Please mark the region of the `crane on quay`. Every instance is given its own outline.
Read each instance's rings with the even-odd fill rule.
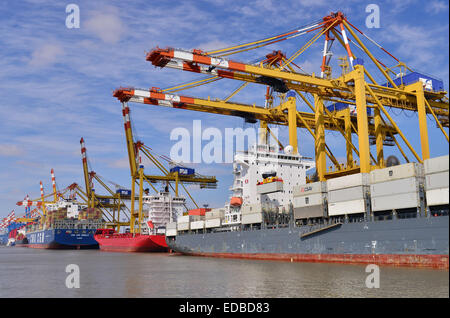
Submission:
[[[316,170],[320,181],[339,176],[361,172],[367,173],[374,169],[386,167],[384,146],[395,146],[407,162],[411,162],[400,143],[400,139],[419,163],[430,157],[427,115],[431,115],[448,142],[448,134],[445,129],[449,127],[449,101],[441,80],[416,72],[351,23],[342,12],[336,12],[303,27],[278,35],[222,49],[206,52],[196,49],[189,51],[171,48],[162,49],[158,47],[147,53],[146,60],[161,68],[172,68],[195,73],[206,74],[207,78],[161,90],[154,87],[150,89],[120,88],[113,92],[127,110],[130,102],[184,109],[224,115],[242,117],[249,122],[260,121],[261,128],[268,128],[268,124],[288,126],[290,146],[298,153],[297,128],[306,128],[315,140],[315,150]],[[307,35],[315,35],[289,58],[283,53],[276,50],[257,63],[251,64],[228,59],[229,55],[245,52]],[[244,83],[224,99],[200,98],[178,95],[174,92],[215,82],[222,79],[237,80]],[[416,151],[390,114],[390,109],[398,109],[417,113],[421,151]],[[293,62],[323,36],[324,46],[320,56],[321,64],[320,76],[304,72]],[[228,100],[249,84],[267,85],[266,104],[262,106],[234,103]],[[340,163],[333,154],[330,146],[325,142],[325,130],[337,131],[344,137],[346,145],[346,164]],[[332,78],[331,60],[333,43],[337,40],[346,55],[341,61],[342,75]],[[396,62],[392,67],[388,67],[371,52],[361,38],[365,39]],[[310,111],[298,111],[296,97],[300,98]],[[327,170],[326,162],[327,155],[336,168]],[[274,105],[274,93],[281,95],[280,104]],[[370,144],[376,145],[376,155],[371,154]],[[352,158],[355,153],[359,158],[359,164]],[[353,142],[352,135],[357,137],[357,146]],[[356,48],[362,53],[358,57],[355,53]],[[375,80],[381,76],[381,83]]]
[[[153,152],[155,152],[141,141],[135,141],[133,134],[131,122],[130,110],[126,102],[122,102],[122,110],[124,121],[125,134],[131,177],[131,197],[130,228],[130,233],[140,233],[143,214],[144,180],[157,194],[158,192],[153,183],[164,183],[167,188],[171,188],[175,194],[175,196],[179,196],[179,185],[181,185],[186,193],[197,208],[197,204],[187,189],[184,184],[199,184],[201,188],[216,188],[217,180],[214,176],[205,176],[195,173],[195,169],[185,169],[179,165],[169,170],[168,171]],[[163,175],[152,175],[144,173],[144,166],[142,163],[142,156],[145,156]],[[136,189],[136,184],[139,188],[138,203],[138,210],[135,209]],[[163,156],[158,156],[172,164],[174,163]],[[183,171],[189,171],[184,174]],[[174,183],[175,187],[170,183]]]
[[[115,192],[109,187],[100,175],[91,169],[89,171],[89,165],[84,138],[81,138],[80,142],[83,170],[85,185],[85,190],[83,194],[89,208],[96,208],[101,210],[104,216],[109,216],[106,226],[109,228],[117,229],[118,233],[120,230],[120,226],[128,226],[130,218],[129,215],[129,210],[123,200],[129,200],[131,195],[127,192],[130,192],[122,187],[117,187]],[[96,192],[94,186],[94,179],[104,189],[110,194],[108,195],[101,195]],[[128,221],[124,222],[120,221],[121,212]]]

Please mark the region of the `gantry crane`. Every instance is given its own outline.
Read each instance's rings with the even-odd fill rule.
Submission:
[[[122,101],[122,107],[126,140],[131,176],[131,202],[130,225],[130,233],[140,233],[143,214],[143,202],[144,190],[143,186],[145,181],[152,187],[155,192],[158,192],[153,183],[161,182],[169,186],[174,190],[175,196],[179,196],[179,186],[180,184],[196,206],[198,206],[183,184],[199,184],[203,188],[215,188],[218,180],[213,176],[203,176],[196,173],[188,175],[181,174],[177,171],[169,171],[163,165],[152,153],[152,149],[147,146],[141,141],[135,141],[133,135],[130,116],[130,110],[126,101]],[[153,175],[145,174],[141,154],[146,157],[161,171],[163,175]],[[136,183],[139,187],[139,195],[138,212],[135,211],[135,192]],[[175,188],[173,188],[170,182],[175,182]],[[138,222],[138,229],[135,228],[137,220]]]
[[[431,89],[421,80],[408,82],[405,73],[414,71],[353,25],[340,11],[326,16],[320,21],[283,34],[223,49],[206,52],[199,50],[188,51],[170,48],[165,49],[155,48],[146,55],[146,60],[158,67],[166,67],[209,75],[206,79],[161,90],[155,88],[149,89],[119,88],[113,93],[122,103],[133,102],[242,117],[250,121],[260,120],[261,127],[265,128],[268,124],[287,125],[289,129],[289,144],[298,152],[297,128],[306,128],[315,140],[316,171],[320,180],[357,172],[368,173],[373,169],[386,167],[383,146],[397,146],[407,162],[410,162],[397,137],[399,136],[419,163],[430,157],[426,114],[431,114],[448,142],[448,135],[444,128],[448,127],[449,101],[443,88]],[[247,51],[315,32],[314,36],[289,58],[276,51],[257,64],[248,64],[227,59],[226,56]],[[227,101],[249,83],[266,85],[271,90],[284,95],[288,99],[273,107],[264,106],[249,105]],[[224,100],[214,99],[204,99],[177,95],[172,92],[214,82],[221,79],[233,79],[243,82],[241,87]],[[421,157],[416,151],[389,113],[387,107],[417,112],[420,133]],[[294,61],[322,36],[326,38],[321,56],[321,76],[296,71]],[[344,137],[346,144],[346,165],[337,162],[325,140],[325,130],[336,130]],[[340,76],[332,79],[330,65],[332,44],[336,40],[345,50],[349,63]],[[396,64],[389,68],[372,54],[357,34],[361,35],[394,60]],[[331,111],[325,106],[325,102],[355,105],[357,115],[349,113],[349,108]],[[293,91],[313,112],[301,112],[297,110],[295,95],[287,92]],[[326,155],[336,167],[335,171],[326,171]],[[386,83],[379,83],[371,73],[372,69],[380,74]],[[370,142],[376,145],[376,157],[370,153]],[[357,57],[350,45],[359,49],[363,53]],[[352,134],[358,137],[358,146],[353,145]],[[353,152],[359,157],[359,166],[353,160]],[[374,116],[368,116],[367,108],[373,108]],[[396,74],[398,78],[394,79],[389,74]],[[368,60],[373,64],[365,65]],[[308,99],[311,95],[313,102]]]
[[[104,216],[109,216],[110,218],[105,226],[113,228],[118,231],[120,231],[120,226],[128,226],[130,218],[128,214],[129,210],[123,201],[130,198],[130,196],[119,192],[114,192],[102,179],[95,171],[89,171],[87,154],[84,140],[82,137],[80,141],[83,170],[85,185],[85,192],[87,203],[89,208],[97,208],[101,210]],[[110,195],[101,195],[97,193],[94,188],[94,180],[106,190]],[[126,222],[120,222],[121,210],[122,214],[129,220]]]

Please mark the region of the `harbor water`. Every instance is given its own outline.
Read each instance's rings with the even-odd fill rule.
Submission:
[[[189,298],[255,298],[360,297],[449,297],[449,270],[384,267],[379,268],[379,288],[368,288],[365,281],[371,273],[366,271],[366,265],[351,265],[308,263],[295,263],[272,261],[259,261],[195,257],[161,253],[113,253],[96,250],[44,250],[19,247],[0,247],[0,297],[40,297],[44,298],[59,297],[139,297],[166,298],[166,297]],[[66,281],[73,272],[65,270],[73,263],[79,270],[79,288],[67,288]]]

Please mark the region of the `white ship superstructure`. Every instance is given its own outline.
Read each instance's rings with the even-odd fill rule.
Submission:
[[[141,224],[142,232],[144,234],[163,234],[166,224],[170,222],[176,222],[177,218],[182,215],[185,209],[185,205],[186,199],[183,197],[178,197],[172,196],[170,192],[166,191],[161,191],[157,194],[143,196],[143,224]]]
[[[78,204],[71,199],[60,198],[56,203],[48,204],[45,205],[47,211],[56,211],[60,209],[67,209],[67,218],[71,218],[75,219],[78,218],[79,213],[82,209],[82,206]]]
[[[233,168],[234,179],[233,184],[230,188],[232,195],[229,202],[226,206],[224,224],[228,225],[239,224],[241,220],[242,209],[248,208],[258,210],[265,208],[271,209],[282,208],[287,208],[293,199],[293,187],[299,185],[306,184],[306,172],[311,169],[315,168],[315,161],[305,159],[301,155],[292,153],[288,145],[283,152],[278,151],[278,146],[263,144],[259,144],[251,147],[248,151],[235,153]],[[261,193],[258,189],[257,183],[264,180],[263,175],[276,175],[280,184],[277,191],[270,193]]]

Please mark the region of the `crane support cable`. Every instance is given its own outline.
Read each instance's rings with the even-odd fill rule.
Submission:
[[[233,92],[225,99],[222,101],[226,102],[244,88],[250,83],[248,82],[244,82],[242,85]]]
[[[188,195],[196,207],[199,208],[199,207],[191,195],[182,182],[180,182],[180,183],[185,191]]]
[[[332,22],[327,28],[323,29],[322,31],[318,33],[310,40],[300,49],[293,55],[289,58],[287,63],[283,65],[280,69],[282,70],[283,69],[287,66],[293,61],[308,48],[320,37],[327,32],[330,28],[336,24],[336,21]]]
[[[162,92],[175,91],[175,90],[178,91],[183,89],[187,89],[192,87],[196,87],[202,85],[203,84],[208,84],[215,81],[216,80],[221,79],[223,79],[218,76],[212,76],[214,77],[209,77],[204,79],[192,82],[190,82],[171,87],[161,90]],[[200,85],[196,85],[199,84],[201,84]]]
[[[326,22],[320,22],[310,25],[309,25],[301,29],[299,29],[288,32],[275,36],[256,41],[254,41],[238,45],[231,47],[221,49],[208,52],[205,53],[208,55],[216,54],[218,53],[227,52],[250,46],[255,45],[274,40],[286,37],[311,29],[324,23]]]
[[[386,53],[398,62],[400,62],[400,60],[398,59],[385,49],[375,41],[360,30],[349,21],[346,18],[346,20],[350,26],[351,26],[357,31],[365,37],[375,45]]]

